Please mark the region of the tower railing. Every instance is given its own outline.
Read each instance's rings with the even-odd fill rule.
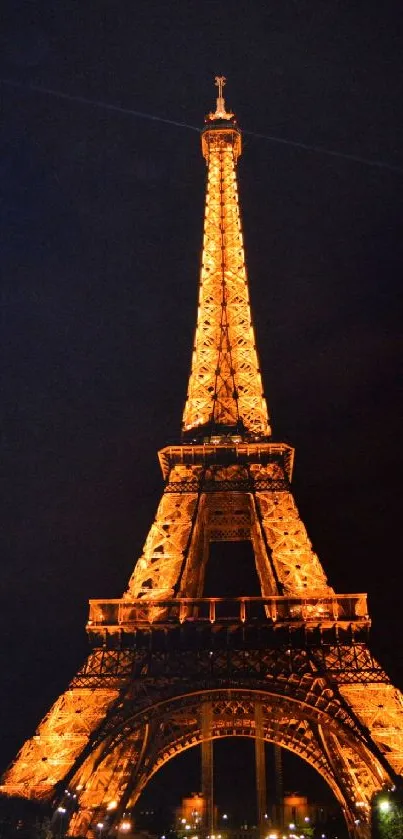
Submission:
[[[259,623],[274,625],[306,625],[328,627],[337,624],[368,624],[367,596],[363,594],[345,594],[317,597],[301,597],[273,596],[269,597],[207,598],[138,599],[91,600],[89,618],[87,628],[89,632],[103,631],[112,633],[120,630],[128,632],[149,626],[171,627],[184,624],[206,625],[211,624],[218,625]]]

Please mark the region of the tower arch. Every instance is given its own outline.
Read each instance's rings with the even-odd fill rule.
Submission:
[[[208,739],[214,740],[224,737],[256,737],[256,707],[260,707],[263,739],[287,749],[311,765],[324,779],[340,804],[352,835],[365,839],[369,837],[369,815],[372,796],[387,779],[386,774],[352,720],[344,716],[340,706],[335,714],[336,697],[319,685],[306,685],[303,693],[301,686],[287,694],[274,685],[270,691],[257,683],[251,688],[241,684],[236,687],[220,688],[211,686],[189,692],[177,691],[176,695],[161,696],[145,710],[127,706],[125,716],[104,731],[102,740],[94,745],[94,750],[70,781],[70,790],[79,789],[80,812],[71,824],[71,835],[82,835],[83,825],[90,831],[92,823],[106,819],[111,801],[119,801],[124,793],[125,809],[133,806],[153,776],[169,761],[188,749],[201,745],[205,737],[202,721],[203,707],[208,703],[211,709],[211,728]],[[122,765],[122,755],[131,754],[125,770]],[[318,704],[312,700],[313,695],[321,699]],[[120,818],[121,813],[117,812],[115,818]]]

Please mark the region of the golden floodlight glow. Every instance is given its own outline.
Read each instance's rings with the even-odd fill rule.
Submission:
[[[216,110],[208,115],[200,140],[208,171],[197,323],[181,439],[158,452],[166,487],[127,588],[121,599],[92,601],[88,632],[92,649],[79,671],[40,723],[4,775],[0,789],[5,795],[54,800],[55,790],[77,790],[76,807],[64,815],[64,794],[55,803],[68,836],[93,838],[95,830],[130,832],[132,823],[125,818],[156,771],[190,745],[202,744],[203,787],[212,773],[212,741],[219,736],[249,736],[255,739],[256,755],[262,757],[265,740],[296,753],[320,773],[334,793],[346,815],[349,833],[359,839],[370,839],[370,807],[374,795],[386,790],[403,776],[403,699],[367,646],[369,623],[365,594],[335,594],[301,520],[291,489],[294,450],[289,444],[272,441],[251,316],[237,185],[237,162],[241,152],[241,134],[232,111],[226,108],[223,93],[225,78],[219,76]],[[204,597],[207,564],[217,543],[250,545],[262,597]],[[259,823],[263,834],[265,800],[262,761],[257,776]],[[382,797],[378,806],[386,814],[392,803]],[[196,825],[184,820],[186,837]],[[227,583],[238,573],[234,560]]]
[[[203,133],[203,147],[208,166],[207,189],[197,325],[187,399],[183,416],[183,429],[188,432],[201,426],[210,426],[209,433],[213,434],[215,428],[232,426],[234,430],[241,424],[249,433],[264,436],[270,435],[267,408],[261,379],[251,315],[239,208],[236,172],[236,161],[240,151],[240,132],[230,114],[222,115],[223,98]]]

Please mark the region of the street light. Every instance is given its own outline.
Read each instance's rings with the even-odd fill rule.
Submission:
[[[103,829],[104,827],[104,823],[102,822],[98,822],[96,826],[97,830],[99,831],[99,835],[102,836]]]
[[[59,836],[60,838],[63,834],[63,825],[64,817],[67,811],[65,807],[61,806],[57,807],[57,812],[60,816],[60,821]]]

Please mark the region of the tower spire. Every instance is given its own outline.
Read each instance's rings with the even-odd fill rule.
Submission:
[[[187,398],[183,418],[183,430],[186,435],[218,440],[224,436],[239,435],[243,438],[267,438],[270,434],[267,407],[263,392],[252,323],[239,208],[236,169],[237,160],[241,153],[241,133],[232,112],[226,111],[223,90],[226,80],[224,76],[216,76],[218,94],[215,112],[208,115],[202,134],[202,151],[208,166],[203,245],[197,324]]]
[[[215,84],[218,88],[218,96],[216,102],[216,110],[214,114],[213,113],[209,114],[209,119],[229,119],[233,118],[234,114],[232,113],[226,112],[224,99],[223,94],[223,89],[226,83],[226,78],[223,76],[215,76]]]

